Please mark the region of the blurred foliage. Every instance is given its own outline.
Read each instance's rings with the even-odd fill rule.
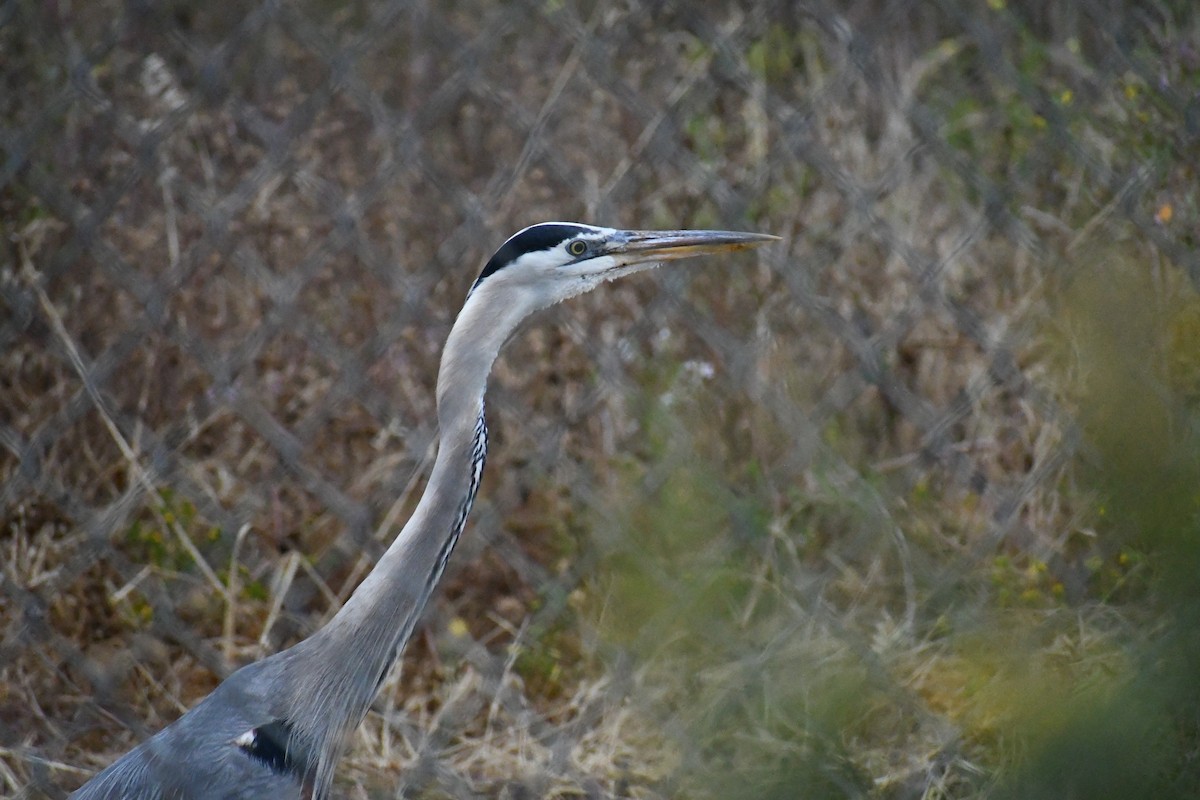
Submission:
[[[125,534],[126,543],[139,562],[150,564],[164,570],[175,572],[188,570],[194,563],[192,554],[182,546],[174,528],[190,533],[198,523],[195,505],[184,497],[179,497],[172,489],[164,487],[158,490],[160,504],[153,515],[147,514],[145,519],[138,519],[131,523]],[[219,539],[221,531],[210,527],[202,536],[211,541]]]
[[[862,511],[854,494],[844,494],[840,510],[801,492],[782,514],[752,488],[735,496],[704,455],[724,433],[713,414],[697,414],[705,396],[661,377],[645,401],[645,459],[665,467],[650,479],[632,465],[602,507],[619,510],[596,524],[603,558],[588,608],[603,637],[653,673],[647,684],[670,689],[647,702],[695,763],[680,797],[836,797],[889,796],[870,780],[872,761],[923,726],[877,671],[898,676],[931,708],[954,722],[961,740],[936,758],[959,757],[988,767],[974,782],[964,766],[951,796],[1133,798],[1194,797],[1199,790],[1200,692],[1195,686],[1200,657],[1200,414],[1191,366],[1197,341],[1182,333],[1194,325],[1198,297],[1178,273],[1148,268],[1116,247],[1079,257],[1045,318],[1046,356],[1087,440],[1069,496],[1089,528],[1084,593],[1068,599],[1055,563],[1018,551],[998,553],[984,576],[991,591],[963,594],[950,615],[926,623],[916,650],[877,648],[871,656],[830,635],[804,584],[822,574],[821,556],[839,552],[827,528],[852,530]],[[939,524],[944,514],[925,486],[910,491],[910,529]],[[772,548],[779,536],[789,541],[800,560],[788,562]],[[879,598],[858,597],[842,613],[878,607]],[[669,409],[654,403],[671,384]],[[909,536],[912,547],[935,547],[935,542]],[[825,601],[845,595],[826,584]]]
[[[637,533],[638,544],[607,556],[597,592],[596,620],[607,640],[616,643],[652,669],[654,685],[667,685],[681,693],[664,704],[687,735],[684,745],[698,762],[682,790],[684,797],[731,797],[749,791],[756,797],[791,797],[799,786],[811,797],[844,796],[838,787],[852,786],[861,792],[868,782],[839,742],[847,736],[870,735],[873,717],[885,703],[881,692],[873,687],[863,667],[830,643],[793,637],[797,618],[771,592],[755,596],[758,564],[725,534],[729,516],[716,483],[700,471],[680,469],[650,498],[629,507],[619,524]]]
[[[1101,692],[1086,683],[1060,695],[1051,720],[1033,719],[1026,727],[1031,742],[1029,762],[1006,783],[1006,796],[1026,798],[1056,797],[1133,798],[1195,797],[1200,791],[1200,695],[1194,678],[1200,671],[1200,488],[1200,406],[1193,397],[1194,358],[1200,339],[1179,334],[1193,324],[1200,298],[1182,276],[1123,246],[1090,249],[1078,258],[1057,300],[1055,322],[1070,387],[1087,445],[1077,471],[1098,499],[1097,536],[1109,552],[1137,552],[1145,568],[1144,593],[1134,599],[1141,604],[1125,613],[1154,620],[1130,641],[1130,670]]]
[[[808,558],[839,554],[832,532],[862,516],[858,501],[846,494],[819,510],[813,492],[797,492],[782,513],[775,497],[732,493],[706,453],[723,433],[713,414],[678,410],[690,402],[672,394],[672,413],[689,414],[687,430],[650,412],[645,417],[645,462],[670,464],[656,479],[642,479],[636,465],[625,472],[606,504],[621,511],[596,525],[634,534],[602,537],[603,562],[592,592],[592,616],[606,640],[633,654],[668,691],[649,704],[677,735],[694,768],[679,796],[728,797],[986,796],[1020,798],[1185,798],[1200,791],[1200,488],[1200,299],[1185,273],[1162,261],[1145,230],[1104,224],[1112,178],[1136,167],[1156,203],[1140,210],[1142,220],[1191,243],[1196,237],[1196,126],[1185,100],[1200,90],[1200,59],[1188,48],[1196,20],[1180,13],[1160,30],[1160,40],[1135,39],[1132,48],[1161,47],[1163,70],[1155,77],[1128,70],[1103,87],[1093,83],[1092,42],[1047,36],[1026,21],[1027,8],[991,2],[988,10],[1007,44],[1010,74],[995,69],[995,55],[967,37],[939,44],[923,96],[945,119],[945,141],[1011,192],[1004,201],[1014,212],[1033,205],[1077,231],[1036,315],[1051,386],[1076,414],[1085,447],[1059,488],[1079,531],[1058,533],[1061,553],[1002,548],[945,615],[920,623],[913,650],[873,647],[870,655],[833,642],[803,585],[822,570]],[[866,482],[901,516],[916,561],[937,564],[937,535],[956,524],[940,492],[924,484],[900,490],[867,473]],[[930,741],[933,764],[960,758],[954,784],[914,789],[903,781],[870,781],[891,746],[902,739]],[[747,64],[769,84],[807,73],[803,35],[775,26],[752,46]],[[893,674],[957,727],[958,741],[939,740],[877,676],[880,669]],[[870,452],[871,445],[835,414],[822,428],[826,446]],[[688,132],[716,151],[723,147],[713,121],[696,119]],[[1107,142],[1104,161],[1090,162],[1071,150],[1079,140]],[[801,560],[787,564],[770,545],[778,535],[789,540]],[[839,611],[888,606],[860,596]],[[748,517],[760,537],[737,536]],[[659,397],[663,381],[650,379],[646,396]],[[983,184],[965,186],[976,201]],[[827,585],[822,599],[841,597]]]

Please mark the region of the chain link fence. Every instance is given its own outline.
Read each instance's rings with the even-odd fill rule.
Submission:
[[[537,220],[568,219],[637,228],[718,227],[781,234],[779,246],[630,279],[541,314],[504,351],[490,386],[492,449],[477,508],[424,621],[339,768],[338,797],[770,797],[1195,796],[1200,723],[1193,691],[1137,693],[1155,677],[1195,675],[1185,636],[1196,590],[1163,563],[1194,567],[1200,352],[1197,174],[1200,152],[1200,28],[1188,3],[1081,2],[629,4],[426,2],[78,3],[0,2],[0,221],[0,793],[58,798],[190,707],[235,668],[299,641],[331,616],[374,563],[419,498],[435,446],[433,385],[442,341],[479,266],[510,233]]]

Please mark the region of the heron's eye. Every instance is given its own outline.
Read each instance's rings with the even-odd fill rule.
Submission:
[[[568,253],[574,256],[581,256],[586,252],[587,246],[585,242],[581,240],[573,240],[567,247]]]

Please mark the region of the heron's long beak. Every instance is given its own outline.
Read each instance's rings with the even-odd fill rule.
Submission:
[[[677,230],[673,231],[623,231],[613,237],[607,251],[619,261],[628,264],[651,261],[664,261],[700,255],[734,251],[752,248],[777,240],[781,237],[767,234],[710,230]]]

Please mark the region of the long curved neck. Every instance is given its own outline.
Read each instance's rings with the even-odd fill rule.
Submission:
[[[488,443],[483,413],[483,400],[487,379],[500,347],[531,308],[508,293],[486,292],[483,284],[468,299],[450,332],[442,357],[437,393],[439,436],[438,451],[425,491],[412,515],[382,557],[344,605],[324,628],[286,653],[290,688],[282,712],[316,755],[317,786],[329,779],[344,739],[360,723],[384,678],[400,655],[440,577],[467,519],[480,480]]]
[[[412,515],[377,564],[322,632],[332,637],[344,630],[357,634],[357,641],[394,640],[396,632],[402,635],[397,645],[403,644],[424,607],[461,532],[477,491],[486,453],[487,432],[483,414],[483,404],[488,376],[503,343],[529,311],[518,302],[501,303],[503,292],[477,291],[469,297],[449,334],[442,357],[437,386],[439,438],[437,454],[426,489]],[[370,626],[381,635],[371,638],[359,632],[363,626]],[[384,672],[392,663],[378,665]]]

